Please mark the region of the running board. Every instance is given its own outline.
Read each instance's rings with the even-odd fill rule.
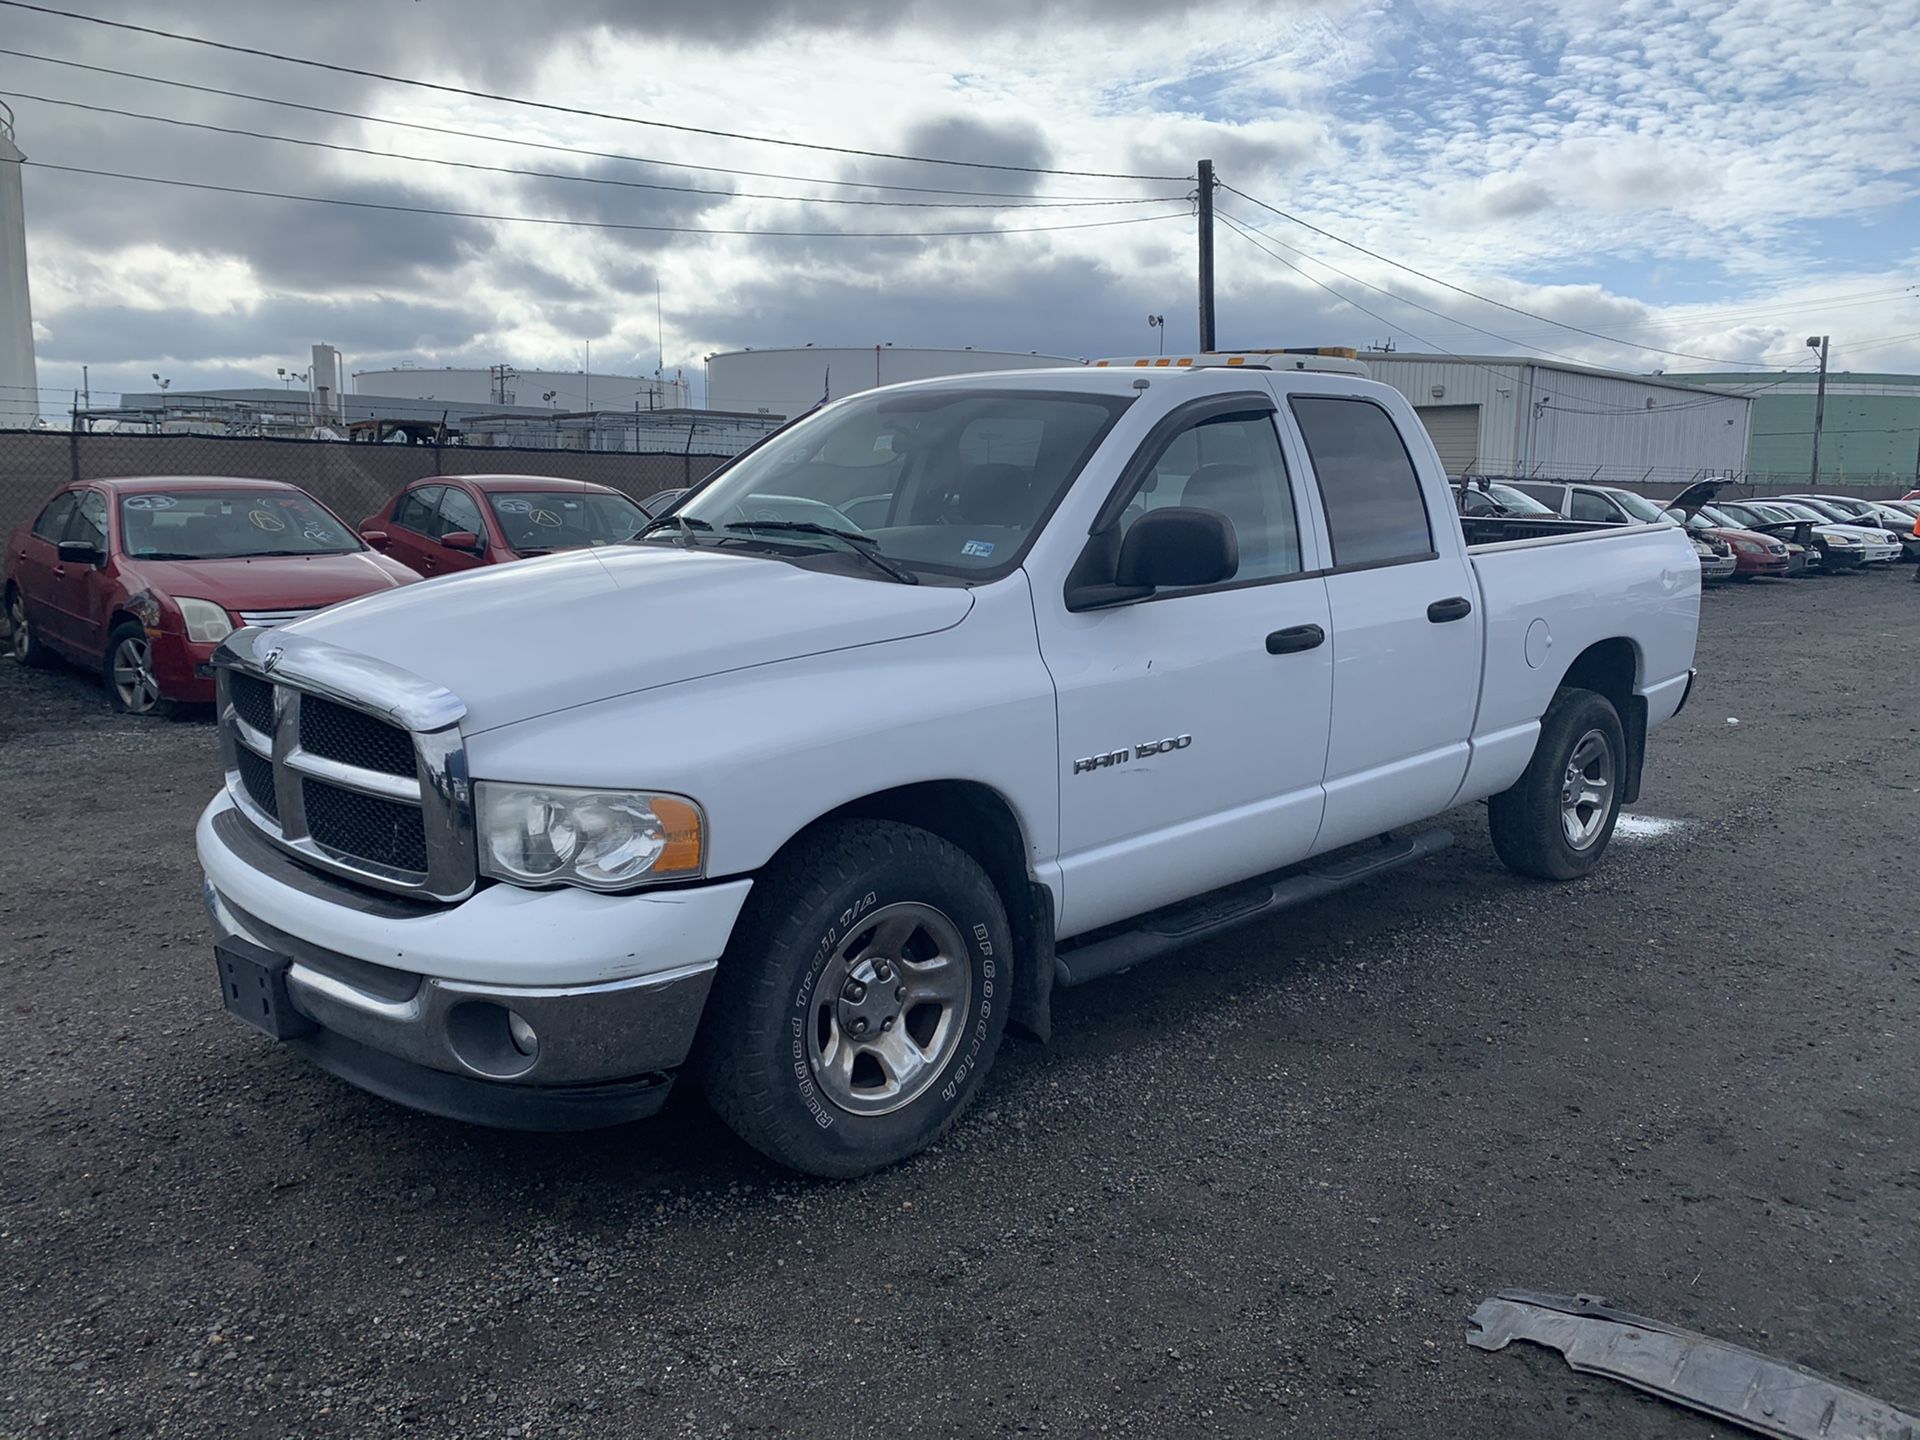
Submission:
[[[1321,898],[1440,851],[1452,843],[1451,831],[1436,828],[1397,838],[1383,837],[1374,849],[1351,851],[1317,868],[1282,872],[1229,887],[1144,915],[1128,929],[1058,953],[1054,961],[1056,986],[1073,986],[1132,967],[1166,953],[1221,934],[1277,912]]]

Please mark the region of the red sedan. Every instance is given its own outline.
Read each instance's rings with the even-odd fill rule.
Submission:
[[[440,575],[559,550],[625,541],[650,518],[637,504],[614,489],[588,482],[527,475],[491,474],[423,479],[397,494],[381,511],[361,521],[361,536],[370,544],[427,576]]]
[[[26,665],[47,664],[59,655],[102,672],[114,709],[141,714],[161,712],[176,702],[210,703],[216,693],[209,662],[216,645],[237,627],[285,624],[321,607],[421,578],[403,565],[368,550],[347,524],[298,487],[272,481],[199,477],[139,477],[90,481],[66,486],[7,542],[5,598],[15,658]]]

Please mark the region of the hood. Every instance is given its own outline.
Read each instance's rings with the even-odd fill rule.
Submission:
[[[1725,478],[1702,480],[1688,486],[1666,504],[1665,508],[1676,509],[1685,514],[1690,515],[1703,505],[1710,504],[1724,490],[1734,485],[1735,481]]]
[[[194,560],[163,560],[128,557],[123,563],[129,590],[152,589],[171,597],[185,596],[209,600],[231,610],[291,610],[317,608],[402,585],[418,578],[411,570],[370,550],[340,554]]]
[[[931,633],[959,623],[973,605],[968,590],[927,584],[912,586],[808,569],[764,556],[647,545],[604,547],[483,568],[367,598],[298,622],[289,629],[387,662],[447,688],[467,706],[469,734],[631,692],[793,658]]]

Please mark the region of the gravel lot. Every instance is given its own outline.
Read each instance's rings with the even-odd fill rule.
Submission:
[[[1736,586],[1708,596],[1694,702],[1654,743],[1640,815],[1682,822],[1667,835],[1621,836],[1596,877],[1562,888],[1515,880],[1496,864],[1478,806],[1452,817],[1461,843],[1423,868],[1058,999],[1055,1043],[1010,1042],[971,1117],[920,1161],[855,1185],[804,1183],[768,1169],[684,1094],[659,1120],[591,1136],[531,1137],[469,1129],[402,1111],[330,1079],[220,1013],[189,828],[216,780],[208,718],[145,723],[112,716],[89,677],[0,669],[0,1269],[0,1435],[912,1436],[1002,1434],[1701,1436],[1730,1433],[1524,1346],[1488,1355],[1463,1344],[1467,1312],[1503,1286],[1584,1292],[1790,1358],[1912,1409],[1920,1407],[1920,1042],[1920,948],[1908,919],[1920,842],[1918,588],[1901,573]]]

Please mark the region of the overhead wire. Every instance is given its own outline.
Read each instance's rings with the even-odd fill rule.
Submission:
[[[983,209],[992,210],[1093,208],[1131,205],[1181,203],[1185,196],[1145,196],[1123,199],[1022,200],[997,203],[985,200],[895,200],[774,194],[713,187],[682,186],[557,171],[539,170],[381,150],[368,147],[220,125],[11,90],[0,90],[2,96],[219,134],[358,155],[476,171],[634,189],[708,195],[736,199],[761,199],[825,205],[946,209]]]
[[[755,134],[646,118],[399,75],[82,13],[21,0],[0,0],[8,8],[86,23],[117,30],[344,75],[544,111],[706,137],[867,158],[997,172],[1178,183],[1188,177],[1036,166],[920,155]]]
[[[1560,329],[1631,349],[1700,361],[1721,366],[1753,366],[1759,363],[1684,352],[1632,341],[1577,325],[1490,297],[1387,256],[1312,223],[1222,181],[1221,188],[1290,222],[1428,282],[1470,298]],[[17,0],[0,0],[0,4],[17,3]]]
[[[1017,199],[1122,199],[1128,197],[1062,195],[913,185],[815,176],[685,162],[503,135],[314,104],[46,55],[0,46],[0,55],[217,97],[243,101],[331,117],[501,145],[694,172],[884,192]]]
[[[684,226],[506,214],[309,195],[29,160],[7,162],[40,170],[220,193],[386,212],[417,214],[495,222],[620,232],[637,232],[740,237],[846,239],[923,239],[977,237],[1110,227],[1189,217],[1188,210],[1106,220],[1037,225],[918,231],[815,230]]]

